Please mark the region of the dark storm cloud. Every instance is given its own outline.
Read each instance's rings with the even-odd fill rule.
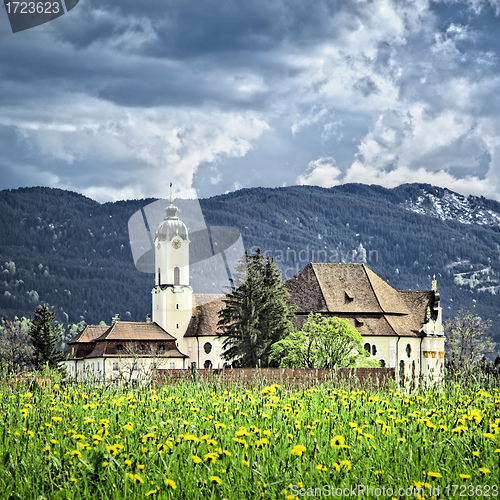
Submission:
[[[82,0],[70,13],[47,25],[14,36],[6,30],[0,32],[0,144],[7,148],[2,162],[3,186],[30,184],[45,177],[47,184],[75,189],[100,199],[163,195],[165,190],[155,179],[171,177],[180,189],[206,196],[245,186],[303,183],[378,182],[387,185],[425,179],[495,197],[500,132],[498,59],[498,18],[494,2],[398,2],[394,0],[356,1],[257,0],[252,2],[209,0],[144,1]]]

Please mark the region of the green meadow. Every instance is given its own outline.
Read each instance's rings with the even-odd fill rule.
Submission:
[[[452,498],[498,496],[496,485],[500,476],[500,395],[497,390],[465,390],[458,386],[415,395],[388,389],[352,390],[323,386],[307,389],[286,389],[277,385],[233,390],[193,383],[162,388],[106,389],[97,386],[60,386],[56,384],[47,389],[17,390],[4,386],[0,396],[1,430],[0,453],[0,497],[12,499],[137,499],[141,498],[230,499],[254,498],[287,499],[316,496],[349,497],[355,490],[360,498],[411,498]]]

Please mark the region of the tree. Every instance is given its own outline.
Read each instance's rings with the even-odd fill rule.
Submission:
[[[30,326],[30,321],[24,317],[20,319],[16,317],[13,320],[9,319],[2,319],[0,323],[0,359],[9,373],[26,369],[29,367],[31,359],[33,348],[31,344],[29,336]]]
[[[491,320],[484,321],[473,312],[461,309],[458,315],[446,321],[444,327],[446,339],[446,350],[447,360],[446,367],[452,377],[458,376],[468,378],[472,369],[485,354],[491,354],[496,352],[496,343],[488,332],[491,325]]]
[[[30,336],[33,347],[33,351],[32,364],[35,369],[40,369],[46,366],[50,368],[60,369],[60,363],[65,359],[63,354],[56,347],[62,336],[62,329],[60,325],[55,322],[55,313],[50,311],[44,303],[36,309],[30,330]]]
[[[236,361],[241,367],[269,366],[271,345],[285,337],[293,328],[294,306],[288,302],[289,295],[284,287],[281,273],[270,258],[263,256],[259,249],[253,255],[245,254],[236,268],[235,276],[231,282],[231,291],[223,300],[225,306],[219,313],[219,320],[218,325],[221,331],[219,337],[223,338],[223,358],[228,361]]]
[[[354,367],[369,354],[364,350],[362,338],[359,332],[346,321],[336,317],[323,317],[317,313],[311,313],[302,329],[291,333],[285,338],[273,345],[271,351],[272,359],[278,361],[281,367],[298,368],[337,368]]]

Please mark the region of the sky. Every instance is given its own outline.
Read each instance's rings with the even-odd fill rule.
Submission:
[[[500,200],[500,0],[481,1],[299,0],[81,0],[73,10],[47,24],[12,34],[5,10],[0,8],[0,189],[42,185],[76,191],[101,202],[136,198],[167,197],[170,181],[177,195],[203,198],[244,188],[313,185],[327,187],[354,182],[392,187],[409,182],[425,182],[467,194]]]

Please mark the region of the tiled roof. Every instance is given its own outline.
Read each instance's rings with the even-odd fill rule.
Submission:
[[[125,341],[130,340],[154,340],[158,341],[175,340],[175,338],[167,332],[159,325],[155,322],[135,322],[117,321],[100,336],[95,340],[121,340]]]
[[[110,327],[90,325],[68,343],[65,353],[68,359],[94,358],[103,356],[110,357],[152,357],[187,358],[176,348],[176,339],[162,328],[155,322],[142,323],[119,321]],[[139,349],[141,340],[144,344],[144,352]],[[117,349],[121,343],[122,349]],[[163,351],[159,346],[163,346]]]
[[[184,336],[186,337],[209,336],[217,335],[218,331],[217,324],[219,320],[218,312],[225,306],[222,299],[225,295],[217,294],[193,294],[194,300],[193,315]],[[211,302],[207,300],[211,298]]]
[[[306,266],[285,284],[292,297],[292,302],[298,306],[298,312],[307,312],[311,311],[337,313],[382,313],[405,314],[409,312],[405,302],[401,298],[396,290],[389,285],[363,264],[323,263],[311,263]]]
[[[110,326],[104,325],[88,325],[67,344],[70,344],[80,342],[91,342],[96,338],[102,335]]]
[[[317,263],[311,263],[306,266],[284,285],[291,295],[291,302],[298,306],[296,321],[296,326],[300,328],[305,322],[309,313],[314,312],[329,316],[337,316],[348,321],[364,336],[420,336],[420,331],[426,320],[427,307],[433,308],[435,295],[433,291],[399,291],[393,288],[363,264]]]

